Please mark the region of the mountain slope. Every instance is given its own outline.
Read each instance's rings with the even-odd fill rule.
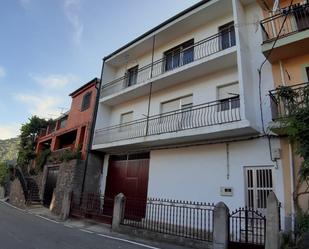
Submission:
[[[20,139],[18,138],[10,138],[12,139],[0,140],[0,162],[10,160],[16,160],[17,158],[18,150]]]

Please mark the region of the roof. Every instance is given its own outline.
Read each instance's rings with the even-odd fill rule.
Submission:
[[[203,0],[199,2],[186,9],[170,18],[148,31],[143,34],[130,42],[126,44],[110,54],[104,57],[103,60],[106,60],[117,54],[128,47],[142,39],[161,28],[177,19],[182,16],[201,6],[206,3],[212,1],[210,0]]]
[[[99,81],[99,79],[97,78],[95,78],[93,79],[87,83],[83,85],[68,95],[72,97],[82,90],[89,87],[91,85],[95,83],[98,83]]]

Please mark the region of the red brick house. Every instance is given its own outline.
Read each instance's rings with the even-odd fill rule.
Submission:
[[[42,129],[37,141],[36,154],[39,154],[43,149],[49,148],[53,152],[67,148],[76,149],[80,148],[82,155],[82,159],[85,159],[90,136],[93,116],[96,100],[97,91],[96,86],[100,79],[94,78],[94,79],[80,87],[69,95],[72,99],[70,110],[51,122],[45,129]]]

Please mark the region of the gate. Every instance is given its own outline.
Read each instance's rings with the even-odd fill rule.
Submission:
[[[59,169],[60,168],[56,167],[54,168],[48,168],[47,176],[45,186],[43,202],[44,206],[49,207],[52,200],[53,192],[57,184],[57,180]]]
[[[236,210],[229,215],[229,249],[250,249],[264,249],[265,244],[266,228],[266,217],[259,212],[250,208],[240,208]]]
[[[108,224],[112,225],[112,220],[114,200],[112,199],[96,193],[88,193],[80,195],[75,195],[77,194],[72,193],[71,197],[70,216],[77,218],[86,218],[91,219]]]

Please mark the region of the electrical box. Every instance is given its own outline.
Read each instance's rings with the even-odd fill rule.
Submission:
[[[233,188],[231,187],[220,187],[220,195],[223,196],[233,196]]]
[[[281,157],[281,149],[277,148],[273,148],[272,151],[272,155],[273,159],[280,159]]]

